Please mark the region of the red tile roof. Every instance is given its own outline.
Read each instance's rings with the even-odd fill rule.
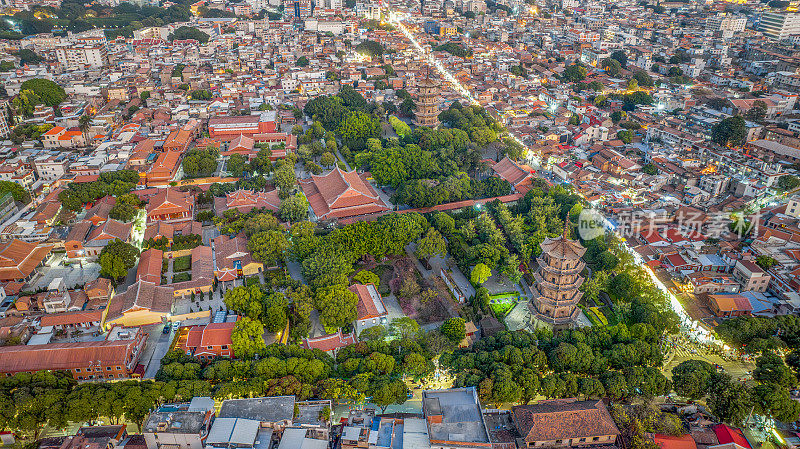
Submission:
[[[170,188],[160,189],[152,199],[148,203],[146,208],[148,216],[178,213],[185,212],[191,212],[193,208],[193,199],[189,192],[182,192],[176,189]]]
[[[224,197],[219,197],[215,198],[215,210],[220,213],[226,210],[234,208],[245,214],[254,208],[265,208],[277,212],[280,207],[281,201],[279,197],[277,188],[267,192],[255,192],[247,190],[238,190],[229,193]]]
[[[373,284],[366,285],[358,284],[354,284],[347,288],[358,296],[357,311],[357,319],[361,320],[371,318],[387,316],[387,310],[379,293]]]
[[[224,323],[211,323],[205,326],[202,332],[200,342],[201,347],[226,345],[230,346],[232,343],[231,337],[232,331],[235,325],[235,322],[226,322]]]
[[[345,172],[337,167],[326,175],[319,176],[313,175],[311,179],[300,181],[303,190],[310,203],[315,215],[321,220],[334,219],[373,214],[390,210],[389,206],[385,203],[366,180],[353,171]]]
[[[303,346],[308,349],[319,349],[326,352],[334,352],[342,348],[355,343],[356,341],[354,334],[343,335],[340,329],[337,333],[330,334],[315,338],[308,338],[303,341]]]
[[[210,246],[199,246],[191,249],[191,276],[190,280],[171,284],[172,288],[177,292],[187,289],[191,289],[195,290],[205,287],[211,287],[214,277],[212,250]]]
[[[563,440],[567,439],[598,436],[619,435],[619,431],[602,401],[578,401],[572,400],[559,400],[543,401],[537,404],[512,407],[513,417],[519,431],[526,442]]]
[[[679,436],[675,436],[659,434],[655,434],[653,437],[655,443],[662,449],[697,449],[697,445],[691,435],[687,434]]]
[[[123,293],[117,295],[110,301],[106,320],[108,321],[119,318],[129,311],[138,310],[148,310],[152,312],[165,314],[170,312],[173,300],[173,288],[158,286],[155,283],[138,280],[133,284]]]
[[[746,449],[751,449],[751,446],[744,436],[741,430],[737,428],[732,428],[724,424],[719,424],[713,427],[714,434],[716,434],[720,444],[734,443]]]
[[[162,267],[163,259],[163,251],[153,248],[151,248],[141,253],[140,259],[137,269],[136,280],[142,280],[150,282],[160,286],[161,280]]]
[[[47,314],[41,317],[40,324],[43,327],[49,326],[72,325],[84,324],[88,323],[97,322],[99,323],[102,319],[103,310],[92,310],[90,311],[81,311],[67,312]]]
[[[98,363],[103,366],[127,365],[136,340],[116,340],[112,341],[78,342],[74,343],[54,343],[42,345],[28,345],[0,347],[0,372],[5,373],[28,372],[43,370],[66,370],[79,367],[85,368]]]
[[[677,243],[682,242],[686,240],[679,230],[674,228],[668,228],[665,232],[666,239],[670,240],[673,243]]]
[[[247,240],[241,235],[230,239],[228,236],[222,235],[213,239],[214,244],[216,265],[215,270],[219,272],[228,269],[236,269],[235,262],[239,261],[241,269],[242,268],[254,262],[247,247]]]
[[[89,234],[86,240],[87,242],[119,239],[126,243],[130,239],[133,223],[126,223],[112,219],[109,219],[100,226],[92,230]]]
[[[671,254],[666,256],[667,261],[673,266],[673,267],[678,268],[688,265],[688,264],[683,257],[679,254]]]
[[[31,274],[34,270],[48,255],[52,249],[52,245],[38,246],[34,243],[30,243],[15,239],[0,247],[0,281],[22,280]]]
[[[511,185],[515,187],[521,184],[530,183],[532,176],[530,167],[523,166],[517,163],[507,156],[492,166],[493,170],[503,179],[507,180]]]

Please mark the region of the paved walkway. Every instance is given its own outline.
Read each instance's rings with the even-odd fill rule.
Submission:
[[[475,289],[466,277],[452,260],[452,258],[448,256],[448,262],[453,262],[452,264],[448,264],[448,271],[450,272],[451,276],[457,285],[464,295],[468,298],[473,297],[476,293]]]
[[[215,238],[220,235],[220,233],[216,226],[207,226],[202,229],[202,233],[203,245],[207,246],[211,246],[211,241]]]
[[[144,378],[149,379],[153,379],[160,368],[161,360],[168,351],[173,337],[175,336],[175,332],[170,328],[169,334],[162,333],[163,325],[159,324],[154,324],[145,328],[147,335],[147,343],[139,362],[146,366]]]
[[[509,330],[514,331],[524,329],[530,330],[530,324],[531,314],[528,306],[528,302],[527,298],[520,298],[520,299],[515,306],[506,316],[504,320]]]
[[[172,280],[174,275],[173,269],[174,270],[173,260],[175,260],[172,258],[168,258],[167,270],[164,274],[166,281],[166,285],[172,284]]]
[[[289,274],[292,279],[300,281],[306,284],[306,282],[302,274],[302,268],[299,262],[293,261],[286,261],[286,267]]]
[[[390,294],[382,297],[387,310],[388,315],[387,319],[390,324],[394,319],[402,318],[407,316],[403,311],[397,299],[394,295],[390,293]]]
[[[309,337],[312,338],[318,337],[326,335],[325,329],[320,320],[318,311],[316,309],[311,312],[309,317],[311,330],[309,332]]]
[[[344,157],[343,157],[339,151],[338,146],[335,154],[339,161],[343,162],[348,172],[349,171],[352,169],[348,163]]]

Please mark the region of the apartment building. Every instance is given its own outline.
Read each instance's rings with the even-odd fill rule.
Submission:
[[[87,44],[85,45],[77,45],[61,46],[56,49],[56,56],[58,61],[65,69],[70,70],[82,69],[86,67],[97,68],[108,65],[108,54],[106,45],[102,44]]]
[[[57,155],[44,155],[34,159],[33,165],[36,173],[39,179],[48,182],[58,180],[66,174],[68,170],[69,162],[66,154],[59,154]]]
[[[772,277],[756,264],[752,261],[746,260],[737,261],[733,271],[733,276],[736,281],[740,283],[742,287],[742,291],[766,292]]]
[[[768,37],[779,40],[800,34],[800,12],[776,11],[767,11],[762,14],[759,24],[759,30]]]
[[[732,33],[736,33],[744,31],[747,23],[747,19],[745,16],[741,16],[724,14],[720,14],[706,19],[706,27],[712,30]]]

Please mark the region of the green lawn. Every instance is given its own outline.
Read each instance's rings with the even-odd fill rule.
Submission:
[[[599,311],[605,316],[608,321],[608,325],[611,326],[618,324],[617,317],[616,319],[616,314],[614,312],[611,308],[607,306],[599,307]]]
[[[172,282],[175,283],[181,282],[188,281],[191,279],[191,274],[188,272],[180,272],[182,273],[177,273],[173,275]]]
[[[516,305],[517,301],[513,301],[507,302],[491,303],[490,302],[489,306],[494,313],[497,318],[501,319],[507,315]]]
[[[488,296],[493,300],[510,299],[516,300],[519,296],[519,293],[517,292],[503,292],[505,293],[500,293]]]
[[[191,269],[191,256],[189,255],[180,257],[173,259],[173,272],[180,272],[187,271]]]

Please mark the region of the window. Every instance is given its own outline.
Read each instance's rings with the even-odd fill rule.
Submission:
[[[81,368],[76,368],[75,371],[76,373],[80,373],[81,372]]]
[[[594,437],[593,436],[592,441],[599,441],[599,437]]]
[[[209,350],[212,350],[213,348],[213,346],[207,346],[208,351]]]
[[[222,345],[221,348],[223,350],[227,350],[228,348],[228,346],[226,345]]]
[[[107,371],[111,371],[112,369],[112,367],[111,366],[107,366],[106,369]]]

